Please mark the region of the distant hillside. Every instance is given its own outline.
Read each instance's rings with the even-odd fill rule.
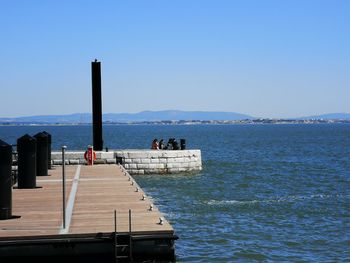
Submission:
[[[346,113],[328,113],[330,114],[317,115],[305,117],[299,118],[302,119],[337,119],[350,120],[350,114]]]
[[[108,114],[104,114],[103,117],[104,121],[119,121],[123,122],[132,121],[151,121],[174,120],[233,120],[248,119],[252,119],[252,117],[248,115],[230,112],[217,112],[195,111],[189,111],[169,110],[164,111],[145,111],[138,113],[133,114],[129,113],[113,114],[115,113]]]
[[[78,113],[77,114],[63,115],[48,115],[28,116],[24,117],[6,118],[0,118],[0,122],[19,123],[90,123],[92,118],[90,113]]]
[[[111,113],[103,114],[103,122],[123,122],[121,123],[129,122],[154,121],[175,120],[173,121],[184,120],[233,120],[254,119],[251,116],[243,114],[231,112],[216,112],[194,111],[165,110],[167,111],[145,111],[137,113]],[[92,123],[92,118],[90,113],[76,113],[78,114],[62,115],[51,115],[33,116],[10,118],[0,118],[0,122],[17,123]]]

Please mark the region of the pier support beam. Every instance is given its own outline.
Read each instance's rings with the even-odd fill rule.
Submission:
[[[101,63],[99,62],[95,59],[95,61],[91,63],[92,77],[92,104],[93,126],[93,146],[95,150],[100,151],[103,149],[102,128],[102,107],[101,84]]]

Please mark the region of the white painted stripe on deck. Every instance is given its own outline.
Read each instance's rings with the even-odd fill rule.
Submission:
[[[68,202],[66,206],[66,228],[63,228],[63,223],[62,225],[59,234],[67,234],[69,231],[74,206],[76,193],[77,191],[80,176],[81,166],[82,165],[78,165],[73,181],[71,191],[69,197]]]

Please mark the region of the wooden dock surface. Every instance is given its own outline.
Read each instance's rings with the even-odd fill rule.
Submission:
[[[114,233],[114,210],[117,210],[117,232],[129,232],[129,208],[132,212],[132,234],[172,233],[175,231],[142,190],[136,183],[129,174],[124,175],[124,170],[117,165],[99,165],[89,166],[79,165],[77,166],[66,166],[66,187],[67,227],[63,230],[62,225],[62,167],[58,166],[48,172],[50,176],[37,177],[37,185],[43,188],[31,189],[13,189],[13,209],[12,214],[21,218],[0,221],[0,239],[23,237],[57,236],[66,234],[73,235],[104,233]],[[159,224],[159,218],[163,218],[163,224]],[[149,210],[152,204],[153,209]]]

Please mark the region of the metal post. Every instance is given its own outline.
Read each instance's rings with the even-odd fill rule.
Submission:
[[[132,239],[131,230],[132,232],[131,225],[131,209],[129,209],[129,259],[131,263],[133,261],[132,254]]]
[[[116,210],[114,210],[114,240],[115,248],[114,246],[115,250],[115,262],[118,262],[117,245],[118,245],[117,240],[117,221]]]
[[[65,151],[67,147],[66,146],[62,146],[62,197],[63,195],[62,202],[63,220],[63,229],[67,228],[66,227],[66,209],[65,198],[66,194],[65,183]]]

